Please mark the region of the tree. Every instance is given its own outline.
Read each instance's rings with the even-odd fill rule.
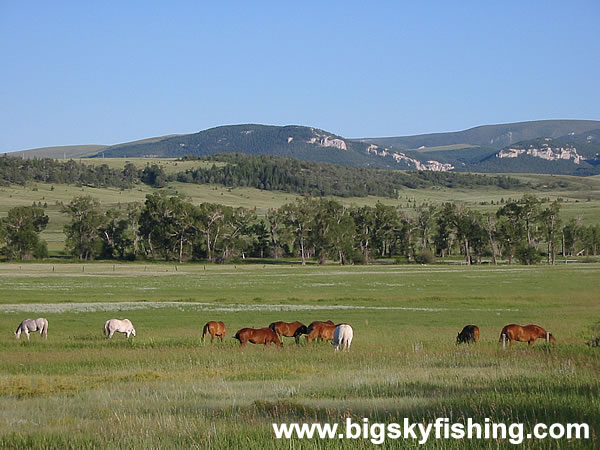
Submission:
[[[498,235],[498,239],[502,247],[504,254],[508,257],[509,263],[511,263],[518,247],[522,247],[523,240],[525,239],[525,234],[522,219],[522,206],[514,201],[509,201],[496,212],[496,216],[498,220],[497,229]]]
[[[280,210],[284,218],[284,223],[294,237],[294,245],[299,249],[302,263],[304,266],[308,257],[308,251],[309,239],[312,232],[313,220],[315,208],[315,200],[309,197],[305,197],[296,201],[296,203],[283,205]]]
[[[429,247],[429,239],[431,232],[431,228],[436,212],[435,206],[428,206],[422,205],[417,208],[416,223],[416,229],[418,234],[420,238],[420,245],[421,249],[425,249]]]
[[[167,181],[167,177],[162,167],[156,164],[152,164],[151,166],[147,166],[143,169],[141,177],[141,181],[145,184],[155,187],[160,188],[165,186]]]
[[[369,263],[371,254],[371,244],[375,228],[374,217],[374,208],[367,206],[360,207],[355,207],[350,210],[350,214],[355,224],[355,237],[357,245],[361,252],[362,257],[362,261],[365,265]]]
[[[223,230],[225,214],[223,205],[211,203],[202,203],[199,207],[197,219],[195,225],[200,233],[203,237],[203,244],[206,250],[207,257],[210,262],[214,261],[214,256],[218,241],[221,237],[221,234]]]
[[[547,244],[547,260],[548,264],[555,264],[556,248],[560,240],[561,234],[561,221],[559,215],[560,207],[561,205],[555,200],[549,207],[542,211],[540,215],[542,232]]]
[[[103,244],[100,257],[110,259],[115,258],[124,259],[126,251],[131,248],[133,243],[133,238],[129,228],[129,222],[127,218],[122,217],[120,212],[114,209],[110,209],[105,214],[105,220],[103,225],[99,227],[100,238]]]
[[[31,206],[19,206],[9,210],[7,217],[0,219],[0,234],[5,242],[6,246],[4,250],[8,258],[14,258],[23,259],[31,254],[35,257],[44,255],[45,242],[39,239],[39,233],[45,229],[48,223],[49,219],[42,208]]]
[[[76,197],[67,205],[63,207],[62,212],[71,215],[71,221],[63,227],[66,235],[66,246],[69,252],[81,260],[87,260],[93,258],[98,249],[99,239],[100,241],[99,231],[105,222],[105,217],[99,209],[100,205],[99,201],[89,196]]]
[[[199,216],[201,216],[201,211],[192,204],[186,201],[180,196],[169,196],[163,192],[146,195],[146,200],[139,219],[140,223],[139,232],[150,249],[152,256],[156,257],[156,252],[161,252],[166,260],[176,257],[179,262],[183,262],[186,247],[189,247],[198,231]]]

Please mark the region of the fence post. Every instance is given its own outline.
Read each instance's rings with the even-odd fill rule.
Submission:
[[[505,349],[506,345],[506,334],[503,333],[502,336],[502,346],[503,350]]]

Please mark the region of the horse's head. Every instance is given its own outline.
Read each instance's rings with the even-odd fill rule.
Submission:
[[[135,338],[136,334],[135,328],[132,328],[131,333]]]
[[[461,343],[462,341],[461,337],[461,333],[459,333],[457,334],[456,343],[457,345]]]

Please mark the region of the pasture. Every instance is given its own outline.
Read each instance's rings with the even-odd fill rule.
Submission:
[[[276,441],[271,430],[271,422],[341,422],[347,417],[369,417],[371,422],[431,421],[440,416],[455,421],[491,419],[500,422],[547,423],[587,422],[591,427],[592,441],[525,441],[526,448],[591,448],[600,446],[600,350],[583,344],[594,334],[600,334],[600,266],[596,264],[527,267],[403,266],[326,267],[287,265],[206,266],[202,265],[142,264],[1,264],[0,275],[0,446],[11,448],[343,448],[370,447],[369,441],[335,440]],[[335,353],[328,343],[295,346],[292,338],[284,338],[284,348],[247,345],[243,351],[232,337],[242,327],[264,327],[276,320],[309,322],[328,319],[353,325],[354,338],[350,352]],[[537,323],[553,333],[558,342],[554,347],[538,341],[533,347],[517,343],[504,352],[498,344],[499,332],[506,323]],[[33,333],[29,342],[14,339],[13,332],[24,317],[49,319],[48,340]],[[127,340],[120,333],[108,341],[101,332],[106,319],[127,317],[133,322],[138,335]],[[513,447],[506,441],[429,441],[425,448],[482,448]],[[222,320],[228,328],[224,343],[201,343],[202,326],[209,320]],[[469,322],[478,325],[482,333],[479,344],[455,346],[456,334]],[[416,441],[387,441],[389,447],[419,447]]]

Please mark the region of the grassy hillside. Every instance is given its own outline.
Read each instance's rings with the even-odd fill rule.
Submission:
[[[74,145],[68,146],[45,147],[14,152],[9,155],[14,156],[28,158],[44,158],[67,159],[86,158],[95,155],[103,149],[109,147],[104,145]]]

